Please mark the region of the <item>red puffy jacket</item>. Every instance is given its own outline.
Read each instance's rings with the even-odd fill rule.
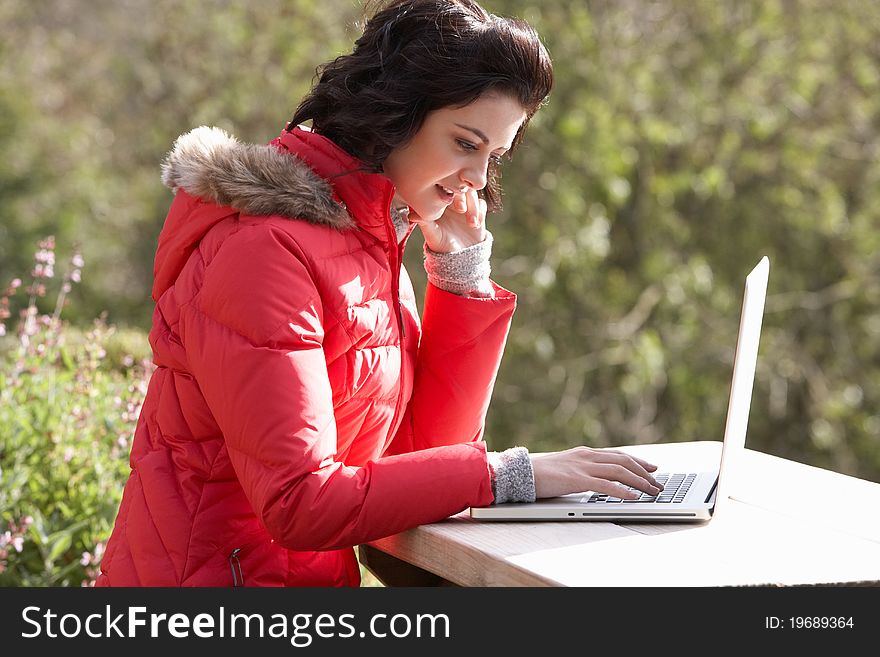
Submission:
[[[229,586],[359,585],[360,577],[352,546],[493,501],[484,444],[481,440],[486,413],[515,305],[515,295],[495,285],[495,298],[468,298],[428,286],[422,327],[389,213],[394,187],[385,176],[363,172],[361,164],[324,138],[299,128],[265,145],[244,145],[219,130],[202,127],[179,138],[163,167],[163,180],[177,192],[159,239],[153,293],[156,304],[150,338],[156,366],[137,425],[130,457],[131,472],[97,582],[100,586]]]

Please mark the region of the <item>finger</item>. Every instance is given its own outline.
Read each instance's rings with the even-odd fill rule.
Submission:
[[[486,219],[487,213],[487,203],[484,199],[477,197],[477,201],[479,209],[478,214],[478,221],[477,226],[485,226]]]
[[[612,482],[618,482],[637,489],[650,495],[656,495],[660,493],[662,489],[656,482],[652,483],[653,478],[647,478],[642,476],[622,465],[616,464],[595,464],[591,472],[594,477],[600,477]]]
[[[632,458],[643,467],[646,471],[653,472],[657,470],[658,466],[653,464],[638,457],[631,455],[631,459]]]
[[[416,224],[421,231],[428,248],[436,252],[441,251],[442,232],[438,226],[436,221],[430,220],[424,220],[417,215],[410,214],[410,219],[411,223]]]
[[[587,481],[588,490],[598,493],[604,494],[626,500],[634,500],[640,498],[640,493],[632,490],[624,486],[609,480],[598,478],[589,478]]]
[[[601,461],[597,459],[597,462],[609,462],[618,464],[624,466],[662,490],[664,486],[648,473],[655,471],[658,467],[644,460],[621,451],[604,449],[599,451],[604,457]]]
[[[477,191],[473,189],[469,189],[465,195],[467,198],[467,211],[466,215],[469,226],[478,227],[480,226],[485,215],[485,211],[481,205],[481,200],[478,195]]]
[[[468,201],[466,193],[456,193],[452,205],[452,209],[456,212],[460,214],[468,214]]]

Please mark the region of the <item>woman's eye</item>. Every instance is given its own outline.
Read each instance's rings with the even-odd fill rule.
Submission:
[[[456,139],[457,144],[464,150],[469,152],[478,151],[478,146],[472,143],[465,140]],[[489,158],[490,162],[499,167],[503,163],[503,155],[491,155]]]

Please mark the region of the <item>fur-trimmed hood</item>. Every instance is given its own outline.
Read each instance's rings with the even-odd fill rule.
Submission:
[[[271,144],[262,145],[242,143],[223,130],[215,127],[201,126],[179,137],[162,164],[162,182],[174,192],[181,188],[191,195],[253,215],[279,215],[342,229],[352,228],[355,224],[343,205],[335,200],[331,185],[314,172],[306,163]]]
[[[220,129],[202,126],[179,137],[162,164],[162,180],[176,195],[159,237],[154,267],[153,299],[157,300],[175,281],[193,252],[215,225],[236,214],[281,218],[347,232],[353,230],[384,242],[394,239],[395,226],[390,226],[389,211],[395,190],[393,183],[381,173],[370,172],[364,163],[348,154],[329,139],[302,127],[284,131],[267,145],[244,144]]]

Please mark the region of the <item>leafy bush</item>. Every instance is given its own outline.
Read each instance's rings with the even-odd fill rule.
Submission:
[[[83,332],[67,325],[60,317],[73,284],[79,282],[83,261],[78,254],[72,258],[69,269],[61,281],[54,312],[50,314],[39,311],[54,273],[54,241],[50,238],[40,243],[33,272],[33,283],[23,292],[19,278],[11,283],[0,300],[0,322],[10,318],[17,301],[22,305],[14,332],[0,323],[0,586],[87,586],[94,583],[104,544],[109,535],[128,472],[129,445],[152,367],[146,337],[141,333],[121,333],[99,317],[91,330]]]

